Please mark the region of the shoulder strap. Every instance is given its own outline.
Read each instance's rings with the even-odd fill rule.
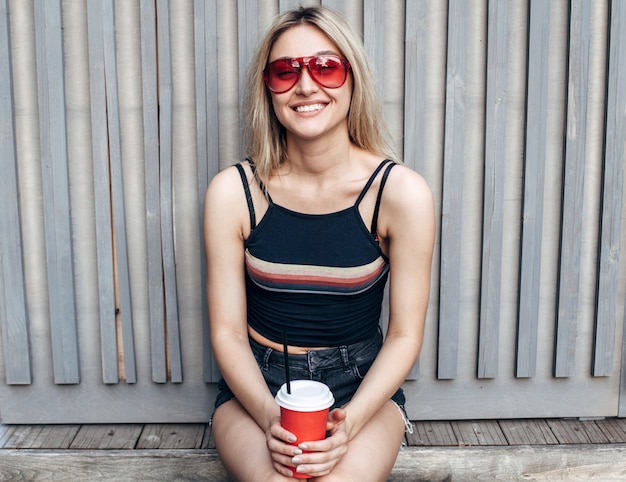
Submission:
[[[269,193],[261,180],[256,175],[256,167],[254,161],[250,157],[246,157],[246,161],[249,163],[252,173],[254,176],[259,186],[259,187],[270,205],[274,203],[273,202]]]
[[[394,162],[388,159],[385,159],[378,165],[376,169],[370,177],[367,182],[356,201],[354,206],[358,206],[364,197],[379,173],[384,166],[386,164],[390,162],[392,163]]]
[[[245,194],[249,212],[250,218],[250,225],[252,231],[256,226],[256,219],[253,202],[248,180],[245,172],[243,167],[240,162],[235,165],[238,170],[241,178]]]
[[[377,196],[374,212],[372,220],[371,232],[375,237],[377,233],[377,224],[380,205],[381,202],[383,189],[386,183],[389,174],[391,170],[396,164],[395,162],[391,162],[384,171],[380,184]]]

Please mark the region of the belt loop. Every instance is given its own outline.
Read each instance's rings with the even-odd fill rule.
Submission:
[[[339,348],[341,355],[344,372],[346,373],[350,372],[351,368],[350,367],[350,359],[348,349],[349,348],[345,345],[340,345]]]

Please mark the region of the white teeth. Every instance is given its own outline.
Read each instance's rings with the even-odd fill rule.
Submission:
[[[303,112],[311,112],[322,109],[324,105],[320,104],[312,104],[314,105],[309,105],[299,106],[295,108],[296,112],[302,113]]]

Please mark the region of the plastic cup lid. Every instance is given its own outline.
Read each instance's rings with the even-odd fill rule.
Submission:
[[[328,408],[334,403],[334,398],[329,388],[323,383],[311,380],[295,380],[290,382],[291,394],[288,394],[286,384],[284,384],[278,392],[275,398],[276,402],[282,407],[293,411],[310,412],[321,410]]]

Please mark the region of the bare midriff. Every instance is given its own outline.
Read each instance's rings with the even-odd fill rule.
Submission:
[[[248,327],[248,333],[250,337],[258,343],[262,345],[273,349],[280,352],[283,352],[283,345],[268,339],[249,326]],[[327,347],[306,347],[287,345],[287,352],[290,354],[305,354],[310,351],[319,350],[329,348]]]

